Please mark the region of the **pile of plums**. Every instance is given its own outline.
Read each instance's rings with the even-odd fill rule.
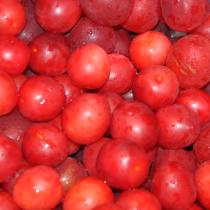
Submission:
[[[206,0],[0,0],[0,210],[205,210],[210,210],[210,1]]]

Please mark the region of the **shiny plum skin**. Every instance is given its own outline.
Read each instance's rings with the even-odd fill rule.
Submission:
[[[154,65],[164,65],[166,60],[166,58],[171,47],[171,43],[169,40],[163,33],[155,31],[148,31],[144,33],[137,35],[132,41],[130,45],[129,50],[130,57],[133,63],[137,68],[139,70],[150,67]]]
[[[209,190],[210,184],[209,186],[210,172],[210,161],[205,161],[205,162],[198,166],[198,167],[195,173],[195,179],[197,190],[197,198],[201,205],[205,209],[210,209],[210,195]]]
[[[181,165],[175,162],[169,162],[158,167],[155,171],[152,180],[152,187],[151,191],[155,194],[160,201],[163,208],[167,210],[180,210],[187,209],[192,206],[192,205],[196,199],[196,187],[194,179],[194,174],[185,168]]]
[[[148,68],[144,69],[141,73],[137,75],[134,81],[132,91],[133,89],[134,96],[136,100],[143,102],[148,105],[148,106],[154,110],[156,110],[167,105],[174,103],[179,91],[179,83],[175,73],[168,68],[164,66],[155,66]]]
[[[113,139],[119,138],[123,138],[127,140],[128,141],[132,141],[137,143],[146,150],[152,149],[157,143],[158,133],[159,131],[157,122],[154,114],[150,108],[146,105],[140,102],[124,102],[119,105],[115,110],[113,113],[110,128],[111,134]]]
[[[36,0],[35,5],[35,13],[36,19],[40,26],[44,28],[46,31],[56,33],[64,33],[69,31],[76,23],[80,17],[81,13],[80,4],[79,0]]]
[[[105,204],[114,202],[114,195],[110,187],[102,181],[94,177],[89,176],[89,177],[84,178],[79,181],[72,186],[67,193],[64,199],[63,204],[63,210],[70,210],[68,209],[75,210],[82,210],[87,209],[85,210],[90,210],[94,208]]]
[[[28,79],[22,86],[19,93],[19,100],[18,104],[19,110],[23,116],[33,121],[45,121],[50,120],[56,117],[62,110],[65,103],[65,95],[63,87],[56,81],[52,78],[47,76],[36,76]]]
[[[14,109],[17,104],[18,98],[18,93],[17,88],[15,82],[12,77],[5,72],[1,71],[0,72],[0,85],[1,83],[0,90],[0,102],[1,100],[0,107],[0,116],[2,116],[9,113]]]
[[[64,134],[56,127],[47,123],[35,123],[29,127],[25,133],[23,138],[22,147],[23,153],[25,157],[26,160],[32,165],[41,165],[56,166],[60,164],[67,158],[68,154],[68,140]]]
[[[210,210],[210,30],[210,0],[0,0],[0,210]]]
[[[13,35],[15,36],[19,34],[23,29],[26,23],[26,16],[23,5],[20,2],[12,0],[1,0],[0,3],[0,34],[3,35]]]
[[[20,166],[22,161],[22,154],[20,149],[15,142],[8,138],[8,137],[1,135],[0,136],[0,177],[0,181],[1,183],[7,181],[10,176],[14,175]]]
[[[179,80],[181,88],[185,89],[190,88],[200,88],[207,84],[210,80],[210,62],[209,64],[210,56],[210,41],[206,38],[202,36],[198,35],[188,35],[175,42],[168,55],[166,62],[166,66],[175,72]]]
[[[41,165],[30,168],[23,172],[16,182],[16,183],[13,190],[13,198],[20,208],[29,210],[40,209],[46,210],[50,210],[57,206],[57,204],[61,201],[63,193],[63,189],[61,184],[59,180],[59,176],[55,169],[52,168],[48,166]]]
[[[181,104],[185,106],[193,112],[194,112],[197,117],[198,117],[199,121],[202,126],[206,124],[206,123],[210,121],[210,97],[208,94],[201,90],[196,88],[190,88],[192,89],[183,90],[181,91],[176,99],[176,103]]]
[[[30,57],[30,53],[31,55],[30,49],[26,44],[26,43],[18,38],[15,37],[10,35],[3,35],[5,36],[0,36],[0,61],[1,59],[0,65],[0,69],[4,71],[13,76],[16,76],[22,73],[26,70],[28,63],[29,65]]]
[[[126,139],[113,139],[115,140],[108,141],[101,149],[98,155],[96,160],[96,164],[97,176],[99,177],[111,186],[118,189],[128,189],[137,187],[141,185],[146,179],[148,175],[150,166],[149,159],[145,150],[140,147],[137,143],[125,140]]]
[[[130,60],[125,56],[118,54],[110,54],[108,55],[109,57],[110,71],[109,78],[102,87],[101,89],[100,87],[100,91],[105,92],[114,92],[120,94],[126,93],[126,92],[130,90],[136,73],[136,70]]]
[[[80,0],[81,6],[82,9],[86,16],[98,24],[108,26],[113,26],[120,25],[125,22],[129,15],[131,11],[133,2],[131,1],[133,0],[124,0],[122,5],[121,0],[95,0],[91,1],[87,0]]]
[[[31,55],[30,62],[29,64],[31,68],[35,73],[44,75],[53,76],[60,75],[66,72],[67,68],[67,62],[70,55],[70,50],[67,43],[66,38],[59,34],[47,33],[42,33],[36,37],[31,41],[29,45],[31,50]]]
[[[109,105],[106,99],[103,95],[95,93],[86,93],[79,96],[71,103],[66,106],[63,113],[62,119],[62,123],[64,131],[68,138],[69,138],[74,142],[78,144],[89,144],[95,142],[103,137],[103,136],[107,130],[110,123],[111,118],[111,114]]]
[[[116,35],[114,29],[110,27],[106,26],[99,25],[93,22],[87,18],[86,17],[82,17],[77,23],[67,36],[67,38],[68,44],[71,50],[72,51],[73,51],[78,48],[89,43],[94,43],[98,45],[104,49],[107,53],[112,53],[116,43]]]
[[[160,2],[162,11],[162,15],[164,20],[170,28],[174,29],[176,31],[185,31],[183,32],[189,31],[199,26],[206,18],[208,14],[208,0],[199,0],[201,1],[193,0],[185,0],[175,1],[161,0]]]
[[[129,191],[125,191],[121,193],[117,199],[116,204],[125,210],[162,210],[160,202],[155,195],[148,191],[144,189],[140,188],[141,189],[134,189]]]
[[[134,1],[131,13],[126,21],[123,25],[124,29],[125,27],[126,29],[136,33],[143,33],[150,30],[154,28],[158,22],[159,18],[159,1],[157,0],[134,0]]]
[[[209,123],[204,126],[204,127],[201,131],[193,146],[193,150],[197,160],[201,163],[206,161],[210,160],[210,149],[209,151],[210,145],[210,123]]]
[[[60,181],[64,189],[65,193],[78,181],[83,178],[87,176],[87,171],[85,167],[78,161],[74,158],[70,157],[69,156],[66,160],[56,167],[56,169],[58,172],[60,177]]]
[[[67,68],[67,72],[70,77],[75,83],[78,87],[85,89],[97,89],[103,86],[108,79],[109,77],[110,72],[110,68],[108,54],[99,46],[95,44],[91,43],[88,44],[84,46],[83,46],[72,53],[68,61]]]
[[[169,149],[180,149],[184,148],[193,144],[198,136],[200,131],[200,124],[195,114],[183,105],[176,104],[172,104],[172,105],[167,106],[160,109],[156,112],[156,116],[158,123],[160,131],[158,142],[162,147]]]

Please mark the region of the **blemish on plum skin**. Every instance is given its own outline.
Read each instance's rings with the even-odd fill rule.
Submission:
[[[141,168],[139,167],[141,166],[135,166],[134,169],[134,171],[139,172]]]
[[[43,135],[42,135],[39,133],[38,132],[36,136],[40,139],[43,140],[44,139]]]
[[[179,61],[178,60],[174,55],[173,57],[174,61],[177,68],[179,68],[180,73],[181,73],[186,76],[187,75],[191,73],[191,74],[195,75],[197,72],[197,70],[191,66],[186,64],[184,64]]]
[[[37,48],[32,48],[32,50],[35,54],[38,50]]]
[[[163,81],[164,80],[162,76],[161,75],[157,75],[155,78],[155,81],[159,84],[161,84]]]

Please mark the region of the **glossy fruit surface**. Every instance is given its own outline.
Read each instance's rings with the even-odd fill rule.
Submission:
[[[173,46],[169,53],[167,58],[166,65],[167,66],[176,73],[180,83],[180,86],[185,89],[190,88],[200,88],[207,84],[210,80],[210,63],[209,65],[210,53],[209,49],[210,47],[210,41],[206,38],[202,36],[198,35],[188,35],[178,40]]]
[[[68,140],[64,134],[56,127],[52,125],[45,123],[39,123],[31,125],[25,133],[23,138],[22,147],[23,153],[27,161],[32,165],[43,165],[56,166],[61,163],[67,158],[68,154]]]
[[[145,69],[138,75],[136,77],[133,84],[133,91],[135,99],[139,101],[143,102],[153,109],[156,110],[167,105],[174,103],[175,100],[179,92],[179,83],[175,73],[168,68],[164,66],[155,66]]]
[[[193,89],[189,89],[181,91],[180,92],[176,100],[176,103],[181,104],[185,106],[189,109],[195,113],[198,118],[201,125],[205,125],[206,123],[210,121],[210,97],[208,94],[201,90],[196,88],[191,88]]]
[[[149,164],[149,160],[147,155],[145,151],[140,147],[139,147],[137,143],[128,141],[123,139],[112,140],[107,142],[101,149],[97,157],[96,162],[96,168],[98,177],[107,182],[111,186],[118,189],[128,189],[137,187],[141,185],[145,181],[148,174],[150,165]]]
[[[91,177],[84,178],[79,181],[72,186],[65,197],[63,204],[63,210],[70,210],[68,209],[75,210],[82,210],[85,208],[86,210],[90,210],[98,206],[100,206],[104,204],[110,203],[114,201],[114,196],[111,189],[110,190],[109,186],[102,181],[96,178],[89,176]]]
[[[127,20],[126,21],[123,25],[123,27],[130,31],[138,33],[142,33],[150,30],[153,29],[158,22],[159,18],[159,4],[158,0],[134,0],[132,10]]]
[[[107,54],[102,48],[95,44],[88,44],[78,49],[72,53],[68,61],[67,71],[70,77],[75,83],[77,85],[82,88],[87,89],[97,89],[103,86],[108,79],[110,71],[109,59]]]
[[[197,190],[197,197],[202,206],[206,209],[209,209],[210,207],[210,201],[209,186],[210,172],[209,174],[210,168],[210,162],[208,161],[206,161],[197,168],[195,175],[195,179]]]
[[[165,164],[157,168],[154,173],[152,180],[152,191],[157,197],[160,201],[164,209],[179,210],[183,209],[187,209],[192,206],[196,198],[196,187],[193,173],[184,168],[179,164],[174,162],[170,162],[167,164]]]
[[[25,71],[30,60],[30,53],[31,53],[29,48],[24,41],[21,40],[13,36],[9,35],[4,35],[0,36],[0,61],[1,59],[0,66],[1,70],[4,71],[13,76],[19,75]]]
[[[14,187],[13,193],[13,197],[16,203],[23,209],[32,210],[37,209],[50,210],[52,209],[61,201],[63,193],[63,189],[59,181],[59,176],[57,172],[52,168],[47,166],[39,165],[26,170],[18,179]]]
[[[100,139],[104,135],[108,128],[111,119],[111,115],[109,105],[106,99],[103,95],[91,93],[87,93],[79,96],[71,103],[66,106],[63,113],[62,119],[62,123],[64,131],[69,138],[73,141],[78,144],[89,144],[95,142]]]
[[[210,210],[210,162],[210,0],[0,0],[0,210]]]
[[[0,85],[1,83],[0,90],[0,102],[1,100],[0,107],[0,116],[7,114],[13,110],[17,104],[18,99],[18,95],[17,88],[15,82],[12,77],[5,72],[1,71],[0,72]]]
[[[41,27],[43,27],[46,31],[50,32],[59,33],[64,33],[69,31],[76,23],[80,17],[81,13],[80,4],[79,0],[37,0],[35,3],[35,12],[36,18]]]
[[[65,95],[63,87],[56,81],[52,78],[47,76],[37,76],[29,78],[21,87],[18,105],[21,113],[25,117],[34,121],[44,121],[52,119],[58,115],[62,110],[65,102]]]
[[[89,19],[85,17],[82,17],[77,23],[67,36],[68,43],[71,50],[73,51],[76,49],[89,43],[94,43],[102,47],[107,53],[111,53],[113,50],[115,46],[117,40],[116,39],[116,35],[114,29],[111,27],[101,25],[97,24]]]
[[[121,138],[123,138],[129,141],[135,142],[145,149],[148,150],[152,148],[156,145],[158,137],[158,133],[159,131],[157,122],[154,114],[150,108],[144,104],[140,102],[124,102],[122,103],[117,107],[113,113],[111,123],[111,134],[114,139]]]
[[[196,1],[198,0],[188,0],[172,1],[162,0],[160,1],[161,5],[162,13],[163,18],[169,27],[177,31],[189,31],[195,28],[201,24],[205,19],[207,17],[208,11],[208,1],[206,0]]]
[[[173,104],[166,107],[164,107],[160,109],[156,112],[156,116],[158,123],[160,131],[159,140],[159,144],[163,147],[170,149],[179,149],[184,148],[193,144],[198,136],[200,131],[200,126],[199,122],[197,118],[192,111],[188,110],[185,106],[177,104]]]
[[[95,22],[101,25],[112,26],[114,26],[119,25],[125,22],[129,15],[131,11],[132,7],[132,1],[130,0],[124,0],[123,3],[119,0],[114,0],[116,1],[110,0],[95,0],[91,1],[87,0],[80,0],[81,6],[82,9],[86,16]]]
[[[141,189],[136,189],[122,192],[119,196],[116,203],[125,210],[148,210],[162,210],[160,202],[156,196],[150,192],[144,189],[139,188]]]
[[[132,41],[129,50],[130,56],[132,61],[139,71],[145,68],[150,67],[154,65],[164,65],[165,63],[168,52],[171,46],[171,44],[168,38],[162,33],[154,31],[149,31],[142,34],[137,35]]]
[[[60,75],[66,72],[67,68],[67,62],[70,55],[70,50],[67,44],[66,38],[62,36],[62,35],[50,33],[43,33],[34,38],[32,42],[30,42],[31,53],[30,66],[34,72],[38,74],[47,75],[51,76]]]
[[[23,5],[18,1],[10,0],[1,0],[0,5],[0,34],[13,35],[18,35],[23,29],[26,23],[26,16]]]

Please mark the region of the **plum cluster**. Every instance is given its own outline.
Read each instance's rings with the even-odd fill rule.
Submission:
[[[210,38],[210,4],[208,0],[0,0],[0,210],[210,210]]]

